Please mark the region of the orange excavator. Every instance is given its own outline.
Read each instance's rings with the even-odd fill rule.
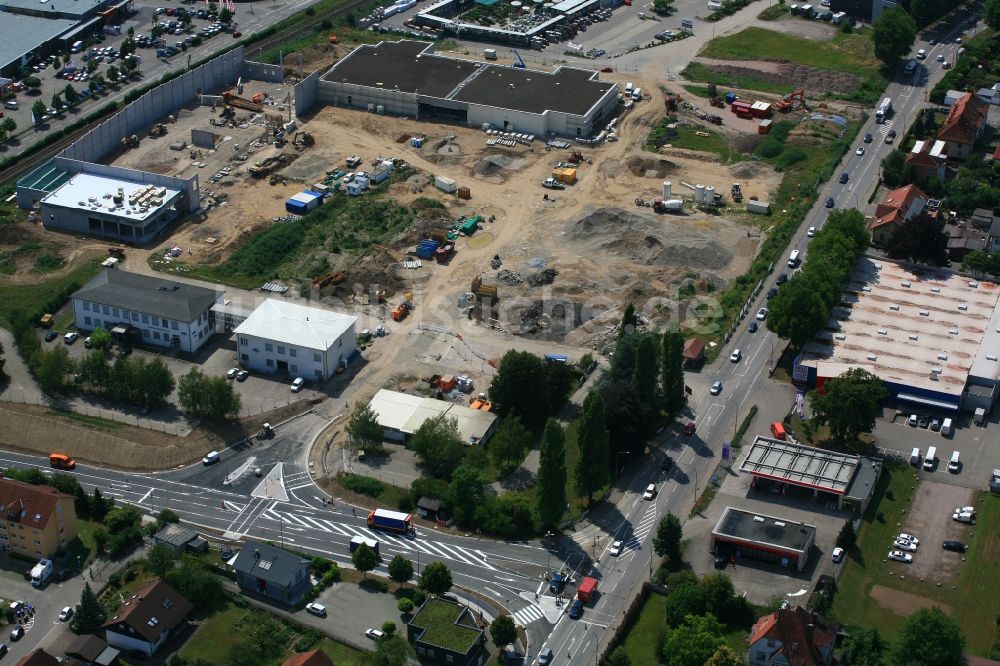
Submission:
[[[779,112],[788,112],[794,110],[796,107],[796,101],[798,102],[798,106],[802,108],[807,108],[804,92],[804,89],[800,88],[785,96],[774,104]]]

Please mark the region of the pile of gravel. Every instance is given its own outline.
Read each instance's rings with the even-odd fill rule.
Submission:
[[[511,286],[515,286],[524,282],[524,278],[521,274],[505,269],[497,272],[496,279],[502,283]]]

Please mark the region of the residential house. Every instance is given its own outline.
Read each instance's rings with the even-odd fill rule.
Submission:
[[[259,306],[235,329],[240,363],[245,367],[268,373],[279,373],[316,381],[325,381],[343,367],[357,350],[356,317],[320,308],[272,299],[268,299]]]
[[[984,234],[981,230],[973,228],[954,226],[949,225],[946,229],[948,236],[947,244],[948,256],[951,261],[960,262],[965,256],[971,252],[982,251],[986,242],[986,238]]]
[[[485,646],[485,638],[484,631],[468,608],[452,601],[440,598],[429,598],[417,612],[407,625],[407,640],[414,646],[418,656],[423,663],[439,663],[457,666],[468,666],[485,664],[489,656]]]
[[[112,666],[119,663],[120,650],[110,646],[101,637],[94,635],[82,635],[75,638],[65,650],[65,655],[70,659],[70,663],[92,666]]]
[[[188,616],[193,609],[193,605],[163,580],[155,580],[138,587],[133,593],[104,624],[105,637],[109,645],[125,652],[138,652],[151,657],[178,630],[184,625]]]
[[[882,201],[876,208],[875,216],[868,221],[868,228],[872,234],[872,244],[878,247],[884,247],[898,228],[923,211],[929,198],[915,185],[911,184],[906,186],[887,192]]]
[[[829,666],[833,661],[833,653],[837,629],[835,625],[818,614],[798,607],[780,609],[773,613],[762,617],[752,627],[749,639],[749,666]]]
[[[236,573],[236,581],[242,592],[282,603],[291,606],[298,604],[301,599],[311,588],[311,582],[309,576],[309,561],[297,555],[273,546],[259,542],[251,541],[245,544],[233,563]]]
[[[689,365],[697,365],[705,360],[705,341],[699,338],[690,338],[685,341],[682,356],[685,367]]]
[[[58,491],[46,485],[34,485],[0,477],[0,549],[33,560],[52,557],[57,551],[65,549],[77,535],[77,523],[73,496]]]
[[[176,349],[183,352],[194,353],[212,336],[213,329],[210,323],[210,308],[220,300],[225,292],[125,271],[118,269],[107,269],[93,278],[72,296],[76,327],[84,332],[100,328],[107,330],[118,343],[135,343]]]
[[[957,99],[951,107],[947,118],[939,130],[937,136],[938,140],[945,142],[945,152],[949,159],[965,160],[970,156],[974,145],[981,136],[986,126],[987,114],[989,105],[976,95],[972,93],[966,93]]]
[[[60,662],[54,657],[50,655],[42,648],[36,648],[16,662],[16,666],[60,666]]]
[[[310,651],[296,654],[283,661],[281,666],[334,666],[334,662],[326,653],[319,649],[315,649]]]
[[[993,211],[991,209],[981,208],[976,208],[971,215],[969,219],[971,226],[984,231],[989,230],[997,218],[993,215]]]
[[[916,141],[911,151],[906,157],[906,163],[912,166],[920,175],[930,175],[936,177],[940,180],[945,180],[947,156],[944,151],[946,144],[941,140],[926,140]]]

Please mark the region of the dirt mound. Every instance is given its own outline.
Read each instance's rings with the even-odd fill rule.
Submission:
[[[528,284],[532,286],[540,286],[552,284],[559,272],[556,269],[548,268],[531,275],[527,278]]]
[[[777,66],[764,66],[760,63],[752,61],[732,61],[743,64],[718,64],[714,62],[701,62],[715,74],[736,77],[747,77],[793,87],[804,87],[813,94],[820,92],[850,92],[858,88],[862,81],[858,76],[842,72],[816,69],[805,65],[780,61],[773,61]],[[736,87],[733,83],[727,85]]]
[[[643,157],[636,156],[629,158],[626,162],[626,166],[634,176],[661,179],[670,173],[676,171],[677,167],[675,163],[662,159],[654,159]]]
[[[506,311],[506,319],[512,333],[519,335],[525,335],[547,340],[562,340],[569,333],[585,323],[584,314],[591,311],[580,303],[571,300],[557,298],[536,301],[528,305],[519,304]]]
[[[525,165],[526,160],[500,154],[493,154],[485,157],[476,163],[473,169],[474,174],[480,176],[496,176],[505,177],[508,172],[516,171]]]
[[[745,161],[732,165],[729,169],[730,174],[738,178],[746,179],[755,178],[759,176],[761,172],[761,167],[758,163],[750,161]]]
[[[622,256],[647,266],[680,266],[713,271],[724,269],[732,259],[732,252],[714,236],[705,231],[686,226],[683,220],[676,222],[664,216],[639,214],[615,208],[601,208],[581,219],[566,226],[565,235],[567,240],[581,246],[581,254],[604,253]]]

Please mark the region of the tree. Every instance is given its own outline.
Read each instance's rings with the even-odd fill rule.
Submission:
[[[34,91],[41,87],[41,81],[39,77],[35,76],[30,76],[25,78],[22,82],[28,90]]]
[[[167,581],[175,588],[180,595],[187,599],[200,611],[206,611],[216,608],[226,600],[221,578],[214,573],[210,568],[198,561],[186,558],[182,561],[181,565],[170,572],[167,577]]]
[[[411,613],[414,610],[415,606],[412,600],[405,597],[400,599],[397,605],[397,608],[403,615]]]
[[[1000,30],[1000,0],[986,0],[984,10],[984,20],[987,25],[994,30]]]
[[[963,663],[965,641],[958,624],[954,619],[936,607],[919,609],[907,618],[899,634],[893,651],[896,662],[901,666],[919,665],[924,666],[958,666]]]
[[[661,367],[663,400],[663,409],[671,420],[683,410],[687,402],[684,383],[683,362],[684,337],[679,330],[669,330],[664,333],[661,344],[662,349],[661,353],[662,363]]]
[[[873,24],[873,36],[875,56],[886,65],[892,66],[909,53],[915,41],[917,30],[914,20],[905,10],[899,7],[893,7],[883,12]]]
[[[63,105],[63,101],[58,92],[54,92],[52,97],[50,106],[58,113]]]
[[[449,498],[453,511],[453,515],[457,523],[461,525],[470,525],[474,523],[475,511],[484,499],[485,482],[479,470],[466,464],[462,464],[454,471],[449,488]]]
[[[845,522],[836,539],[836,546],[842,548],[846,551],[850,551],[855,546],[857,535],[852,520],[848,519]]]
[[[84,634],[94,633],[100,629],[106,618],[106,614],[97,597],[87,582],[81,593],[80,602],[73,617],[73,628],[77,633]]]
[[[441,417],[426,420],[417,430],[411,439],[410,446],[426,465],[431,468],[435,475],[444,479],[450,479],[455,469],[461,464],[465,451],[465,444],[459,434],[457,420]]]
[[[105,328],[95,328],[90,334],[90,339],[92,348],[98,350],[103,350],[109,348],[112,343],[112,336]]]
[[[669,15],[671,13],[672,9],[673,0],[653,0],[653,11],[657,14],[663,16]]]
[[[632,381],[641,399],[646,406],[650,415],[655,415],[658,411],[657,406],[659,402],[659,397],[657,389],[658,371],[658,363],[655,337],[651,333],[642,336],[636,352],[636,359]]]
[[[219,21],[224,24],[229,24],[233,17],[233,13],[231,10],[224,8],[219,13]]]
[[[363,573],[363,578],[367,579],[367,573],[378,566],[378,558],[373,549],[364,544],[360,544],[356,550],[352,553],[351,558],[355,568]]]
[[[379,425],[377,416],[368,403],[359,402],[354,410],[346,428],[351,446],[356,449],[377,449],[381,447],[383,438],[383,427]]]
[[[170,509],[164,509],[157,514],[156,525],[160,530],[169,524],[175,524],[181,522],[177,513]]]
[[[688,582],[675,586],[666,599],[666,616],[667,624],[671,627],[677,627],[681,625],[687,616],[697,616],[706,612],[707,609],[704,592],[697,582]]]
[[[45,104],[40,100],[36,100],[32,107],[32,112],[34,121],[36,124],[42,122],[43,116],[47,115],[47,108]]]
[[[397,628],[395,622],[388,620],[381,625],[381,629],[387,638],[392,637],[395,633]]]
[[[414,648],[402,636],[393,636],[377,641],[375,656],[373,662],[374,666],[419,666]]]
[[[876,628],[860,628],[853,628],[844,640],[843,645],[842,663],[846,666],[884,666],[887,646]]]
[[[577,441],[580,453],[575,472],[576,486],[579,495],[592,501],[592,495],[609,481],[609,435],[606,424],[606,418],[603,399],[598,391],[591,391],[585,398],[579,423]]]
[[[109,385],[111,374],[111,366],[108,364],[106,354],[103,350],[97,349],[93,349],[86,353],[79,363],[77,369],[80,382],[104,390]]]
[[[713,655],[705,662],[705,666],[744,666],[745,662],[742,657],[727,645],[720,645]]]
[[[412,579],[414,571],[413,564],[409,559],[402,555],[397,555],[388,563],[388,572],[391,579],[399,585],[400,589],[408,582]]]
[[[667,513],[659,522],[653,541],[654,550],[660,557],[666,557],[672,567],[677,568],[681,565],[681,552],[682,526],[678,518],[672,513]]]
[[[619,454],[633,454],[637,457],[643,453],[642,447],[633,447],[634,443],[644,441],[654,430],[654,422],[647,417],[648,410],[641,400],[637,391],[631,382],[619,381],[606,381],[598,386],[604,400],[607,426],[609,433],[609,459],[617,462]],[[658,407],[653,411],[658,411]]]
[[[103,523],[108,513],[114,505],[114,498],[104,498],[99,488],[95,487],[92,498],[90,511],[92,519],[96,522]]]
[[[889,187],[899,187],[914,181],[915,174],[912,165],[907,164],[905,154],[899,150],[891,150],[881,163],[883,181]]]
[[[95,528],[93,537],[96,551],[100,554],[106,553],[110,537],[110,536],[107,530],[104,526],[99,525]]]
[[[623,645],[620,645],[613,650],[608,659],[609,666],[631,666],[631,660],[626,650]]]
[[[536,499],[539,518],[543,526],[547,528],[555,527],[563,516],[566,505],[566,483],[567,477],[564,433],[560,424],[554,419],[550,418],[546,424],[542,439],[536,489]]]
[[[435,561],[427,565],[419,578],[419,586],[430,594],[443,594],[450,590],[453,584],[451,572],[445,564],[439,561]]]
[[[518,414],[527,428],[532,429],[541,427],[550,410],[547,370],[542,359],[532,353],[510,350],[503,356],[489,390],[489,394],[500,414],[505,415],[511,412]]]
[[[515,624],[511,615],[498,615],[490,625],[490,635],[493,641],[494,645],[502,650],[506,646],[515,642],[517,635]]]
[[[962,269],[979,274],[988,274],[996,276],[1000,276],[1000,254],[992,254],[982,251],[968,253],[963,259],[962,264]]]
[[[499,427],[490,440],[489,447],[489,453],[497,468],[503,473],[508,473],[514,470],[520,463],[525,450],[531,446],[531,434],[523,425],[519,417],[513,413],[509,413],[501,422]]]
[[[4,119],[2,123],[2,127],[8,134],[13,135],[17,128],[17,124],[15,120],[9,116]]]
[[[65,347],[61,345],[48,350],[41,350],[34,356],[35,374],[40,386],[45,393],[50,394],[58,393],[63,388],[66,376],[73,371],[74,364]]]
[[[626,307],[621,320],[619,328],[619,337],[635,332],[636,312],[634,304],[630,302]]]
[[[817,422],[829,426],[834,439],[841,442],[854,441],[861,432],[870,432],[874,429],[876,418],[880,412],[879,403],[889,395],[883,380],[861,368],[852,368],[839,376],[826,382],[822,396],[817,390],[810,393],[811,405]]]
[[[768,328],[779,336],[789,340],[796,348],[800,348],[811,339],[826,322],[829,315],[829,309],[820,295],[813,287],[813,281],[799,274],[794,276],[787,284],[782,287],[768,305]]]
[[[712,614],[688,615],[681,625],[670,631],[663,647],[663,655],[668,666],[703,666],[724,643],[722,626]]]
[[[904,259],[914,262],[942,266],[948,261],[948,251],[947,247],[948,235],[943,229],[943,223],[925,214],[919,214],[907,222],[898,226],[890,238],[886,246],[886,253],[890,258],[899,259]]]
[[[192,368],[180,381],[178,388],[178,398],[181,405],[185,410],[197,418],[203,418],[220,421],[237,415],[239,411],[241,402],[239,393],[234,389],[233,384],[222,377],[212,377],[204,375],[198,368]]]
[[[146,555],[146,567],[149,572],[160,578],[164,578],[175,567],[177,560],[177,556],[172,547],[165,544],[161,543],[153,546]]]

